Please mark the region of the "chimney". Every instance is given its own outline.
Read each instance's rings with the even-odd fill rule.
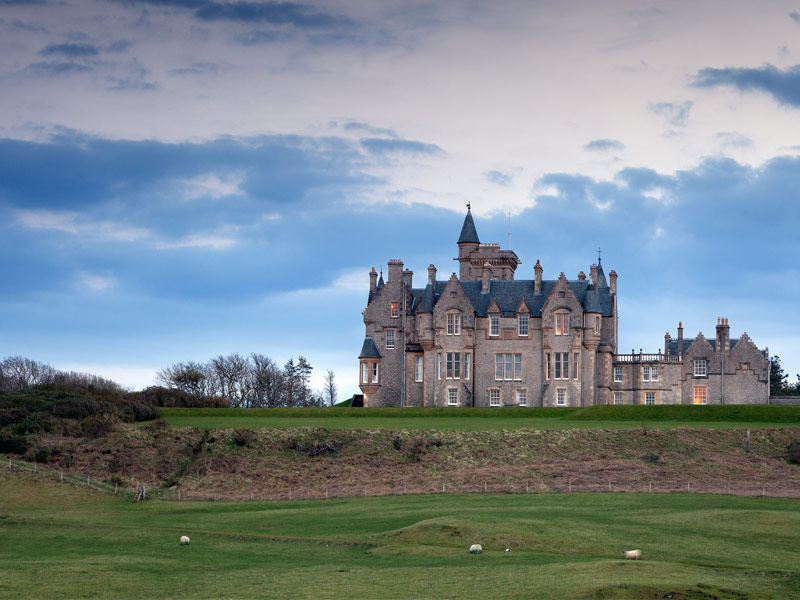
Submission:
[[[410,288],[412,287],[413,271],[409,270],[403,270],[402,273],[402,278],[404,283]]]
[[[428,270],[428,284],[435,285],[436,279],[437,270],[435,266],[432,264],[430,264],[427,270]]]
[[[595,288],[597,288],[598,282],[598,268],[597,264],[592,264],[590,268],[590,275],[592,283]]]
[[[378,274],[373,266],[369,276],[370,284],[369,288],[370,294],[374,293],[376,289],[377,284],[377,280]]]
[[[678,350],[677,352],[679,356],[682,356],[683,352],[683,331],[682,322],[679,322],[678,331]]]
[[[617,288],[617,274],[615,270],[611,270],[609,274],[610,287],[610,291],[611,295],[615,295]]]
[[[491,277],[491,266],[488,261],[484,263],[482,271],[482,284],[481,293],[488,293]]]
[[[716,341],[717,351],[729,352],[730,348],[729,327],[727,318],[718,318],[718,323],[716,329]]]
[[[669,332],[668,331],[665,335],[664,350],[664,354],[665,356],[669,356],[669,343],[671,339]]]
[[[542,275],[543,269],[540,264],[540,262],[537,258],[537,261],[534,267],[535,274],[534,285],[534,294],[538,295],[541,294],[541,289]]]
[[[388,262],[388,278],[387,283],[391,283],[395,281],[400,281],[402,277],[403,267],[403,261],[399,259],[393,259]]]
[[[579,281],[583,281],[586,280],[586,276],[584,272],[582,271],[580,271],[577,277]]]

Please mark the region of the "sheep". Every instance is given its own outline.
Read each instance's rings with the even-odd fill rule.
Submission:
[[[639,549],[636,549],[628,551],[623,551],[622,553],[625,559],[629,559],[638,560],[641,556],[641,550]]]
[[[478,554],[482,553],[482,546],[479,544],[474,544],[470,546],[469,551],[470,553],[474,554]]]
[[[181,536],[180,541],[180,543],[183,547],[183,545],[187,545],[190,543],[190,539],[189,537],[184,535],[185,536]]]

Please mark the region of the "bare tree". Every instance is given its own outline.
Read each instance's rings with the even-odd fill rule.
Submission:
[[[0,381],[5,389],[16,391],[27,389],[31,387],[48,383],[52,383],[57,372],[54,368],[49,365],[42,363],[20,356],[14,356],[5,358],[0,365]]]
[[[284,381],[283,374],[271,358],[261,354],[253,353],[250,358],[251,362],[250,373],[251,381],[250,388],[252,396],[249,406],[273,408],[280,405]]]
[[[208,377],[208,369],[207,365],[201,363],[189,362],[184,363],[179,362],[157,372],[156,377],[157,381],[170,388],[175,388],[197,397],[203,397],[213,394],[213,378]]]
[[[249,394],[249,367],[248,360],[237,353],[226,356],[219,355],[211,360],[210,363],[220,387],[220,393],[232,407],[246,407]]]
[[[335,381],[335,376],[334,372],[330,369],[328,369],[324,379],[325,387],[324,391],[330,407],[336,403],[337,395],[337,387]]]

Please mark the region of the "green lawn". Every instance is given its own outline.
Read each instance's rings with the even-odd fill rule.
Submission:
[[[800,501],[722,496],[583,494],[371,497],[324,501],[213,503],[147,501],[137,504],[70,485],[39,480],[2,469],[0,473],[0,598],[661,598],[800,598]],[[641,547],[643,561],[621,561],[621,550]],[[483,555],[470,555],[466,548],[475,541],[484,544]],[[178,540],[183,533],[193,538],[190,546],[180,548]]]
[[[800,406],[772,406],[758,405],[736,406],[598,406],[587,408],[454,408],[360,409],[340,408],[318,409],[193,409],[161,408],[162,416],[174,427],[193,426],[210,429],[239,427],[266,428],[320,427],[332,429],[437,429],[460,430],[542,429],[618,429],[645,426],[655,428],[692,427],[697,428],[735,428],[800,427]]]

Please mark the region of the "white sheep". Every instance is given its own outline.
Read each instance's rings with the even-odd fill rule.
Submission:
[[[180,543],[183,547],[183,545],[187,545],[190,543],[190,539],[189,537],[184,535],[185,536],[181,536],[180,541]]]
[[[639,549],[633,549],[635,550],[623,551],[623,555],[625,559],[629,559],[638,560],[641,556],[641,550]]]
[[[473,554],[477,554],[482,553],[482,546],[479,544],[474,544],[470,546],[469,551],[469,552]]]

